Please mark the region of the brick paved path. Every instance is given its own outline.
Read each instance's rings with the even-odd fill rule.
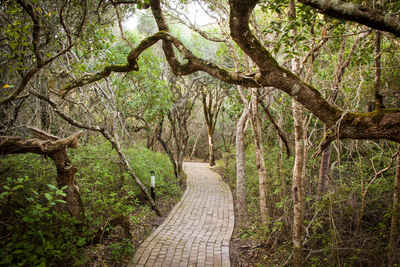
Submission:
[[[208,169],[208,164],[200,163],[185,163],[184,168],[187,178],[187,189],[183,196],[181,201],[177,204],[165,220],[141,245],[138,249],[134,257],[132,266],[169,266],[230,266],[229,251],[229,244],[234,225],[234,219],[232,195],[228,186],[223,183],[220,176]]]

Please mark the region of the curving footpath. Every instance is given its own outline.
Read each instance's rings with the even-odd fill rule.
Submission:
[[[230,266],[229,248],[229,244],[234,225],[234,216],[232,195],[228,186],[222,180],[219,175],[209,169],[208,164],[202,163],[184,163],[184,170],[187,175],[187,188],[181,200],[174,208],[165,220],[141,245],[136,252],[131,266],[172,266]]]

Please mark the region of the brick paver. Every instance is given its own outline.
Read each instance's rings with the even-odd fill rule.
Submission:
[[[182,267],[191,266],[219,266],[221,267],[230,266],[229,247],[229,243],[232,233],[234,225],[234,216],[232,195],[228,186],[221,180],[220,176],[208,168],[208,164],[202,163],[184,163],[184,169],[187,176],[187,188],[180,202],[176,205],[162,224],[143,242],[134,255],[133,263],[128,266],[149,266],[147,267],[160,266]]]

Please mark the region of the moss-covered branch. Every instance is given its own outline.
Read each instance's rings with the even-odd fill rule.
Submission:
[[[377,10],[367,8],[354,3],[347,2],[339,0],[299,0],[299,2],[312,7],[316,9],[320,12],[336,18],[342,19],[359,23],[370,27],[375,29],[392,33],[399,37],[400,35],[400,22],[399,18],[393,15],[387,13],[383,13]]]

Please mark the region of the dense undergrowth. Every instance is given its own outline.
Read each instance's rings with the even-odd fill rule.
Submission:
[[[83,221],[72,218],[66,210],[62,208],[65,194],[63,190],[56,187],[56,171],[52,160],[33,154],[14,155],[2,157],[0,163],[0,266],[89,266],[97,260],[108,266],[124,266],[132,256],[140,236],[137,229],[142,229],[141,236],[146,234],[146,223],[153,216],[137,186],[127,173],[123,171],[115,152],[108,144],[83,146],[69,153],[73,165],[78,168],[76,181],[80,189],[81,198],[85,213]],[[156,195],[158,203],[173,202],[179,198],[181,191],[174,177],[172,166],[166,156],[140,147],[135,147],[124,150],[137,175],[149,186],[151,169],[156,173]]]
[[[364,209],[364,214],[360,220],[362,205],[362,194],[377,171],[389,165],[396,147],[383,143],[374,148],[361,146],[352,151],[344,146],[340,157],[334,156],[328,190],[320,200],[316,196],[319,161],[312,158],[308,159],[304,184],[305,188],[305,204],[304,247],[305,266],[386,266],[387,248],[391,226],[393,183],[395,167],[393,166],[370,185],[366,197],[366,205]],[[269,225],[259,224],[258,192],[258,177],[255,160],[254,148],[250,144],[246,151],[246,178],[247,200],[249,218],[244,226],[235,229],[233,240],[238,243],[234,264],[242,266],[290,266],[292,254],[291,236],[293,209],[291,198],[291,183],[293,158],[284,158],[279,165],[280,151],[275,147],[265,147],[266,155],[265,161],[268,172],[268,204],[272,214]],[[234,152],[223,155],[223,159],[217,163],[223,170],[225,178],[235,195],[236,172]],[[399,250],[394,257],[400,257]]]

